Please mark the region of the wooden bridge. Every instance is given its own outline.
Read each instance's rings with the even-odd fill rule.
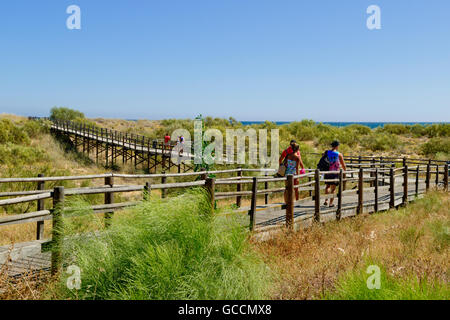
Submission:
[[[132,175],[111,173],[98,175],[51,177],[17,178],[1,178],[0,184],[28,183],[31,187],[26,191],[13,191],[0,193],[0,206],[6,206],[10,209],[23,203],[35,204],[36,211],[24,212],[0,217],[0,228],[11,225],[32,223],[36,225],[36,237],[33,241],[0,247],[0,269],[13,278],[30,271],[51,270],[56,273],[62,266],[61,253],[56,250],[44,253],[42,249],[50,240],[44,238],[44,221],[52,221],[52,243],[57,245],[63,241],[63,236],[56,231],[63,222],[64,208],[65,198],[77,195],[104,194],[104,204],[96,204],[91,206],[93,214],[104,214],[105,228],[109,226],[114,212],[135,205],[159,189],[162,198],[167,198],[168,190],[198,187],[206,188],[210,194],[212,211],[215,206],[230,205],[229,199],[235,199],[236,210],[230,211],[248,215],[248,228],[258,237],[264,237],[275,230],[283,228],[298,229],[312,224],[341,219],[350,216],[372,213],[404,205],[423,195],[429,189],[434,188],[448,191],[448,163],[443,161],[400,158],[346,157],[348,170],[338,172],[338,179],[325,180],[323,176],[326,172],[310,169],[303,175],[275,178],[271,176],[275,171],[268,169],[236,169],[201,172]],[[322,206],[323,200],[332,197],[323,193],[326,182],[334,182],[338,184],[335,208]],[[67,188],[57,186],[47,189],[45,184],[87,180],[97,182],[96,186]],[[114,195],[119,193],[133,195],[139,199],[135,201],[115,202]],[[295,188],[300,192],[299,201],[294,200]],[[275,194],[286,194],[286,202],[282,201]],[[248,207],[243,206],[243,198],[248,198],[250,203]],[[183,179],[183,182],[168,182],[167,179]],[[130,180],[144,182],[131,184],[126,182]],[[294,184],[294,179],[299,179],[299,184]]]
[[[166,170],[170,172],[172,168],[177,168],[178,173],[184,172],[194,169],[191,165],[186,164],[182,159],[193,159],[193,155],[190,150],[183,150],[182,157],[176,157],[179,153],[175,151],[175,157],[172,156],[172,152],[177,144],[172,141],[164,144],[164,140],[153,139],[140,135],[124,133],[118,131],[70,121],[53,120],[51,126],[51,131],[55,134],[65,136],[71,141],[77,150],[87,156],[94,156],[97,164],[103,160],[106,167],[112,167],[117,166],[120,161],[122,165],[131,164],[136,168],[141,168],[145,170],[149,173],[155,173],[159,171],[165,172]],[[173,158],[178,159],[173,162]]]

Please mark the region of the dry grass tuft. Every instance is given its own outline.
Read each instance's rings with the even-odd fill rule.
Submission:
[[[38,300],[45,299],[46,295],[47,295],[46,290],[48,283],[50,283],[51,278],[48,272],[44,271],[38,272],[30,272],[20,277],[16,278],[9,277],[7,273],[9,266],[6,264],[0,267],[0,300]]]
[[[396,278],[406,278],[414,275],[419,281],[426,280],[436,281],[446,284],[449,279],[449,231],[450,198],[448,193],[431,193],[424,198],[404,209],[390,211],[370,216],[363,216],[323,225],[316,225],[302,232],[281,234],[268,241],[261,243],[254,243],[254,247],[263,255],[268,265],[280,275],[272,294],[273,299],[315,299],[323,297],[327,292],[333,292],[338,279],[350,272],[357,272],[362,269],[371,261],[375,261]]]

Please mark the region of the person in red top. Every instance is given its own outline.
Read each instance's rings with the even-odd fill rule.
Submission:
[[[281,165],[286,159],[290,155],[294,153],[293,149],[294,150],[298,150],[295,153],[295,157],[299,159],[298,164],[301,168],[300,174],[304,174],[305,172],[304,168],[304,164],[303,164],[300,152],[299,147],[295,140],[291,140],[290,145],[287,149],[283,151],[279,159],[279,165]],[[295,197],[298,202],[299,199],[299,192],[298,188],[295,188]],[[299,183],[299,179],[294,179],[294,185],[298,185]],[[299,173],[298,171],[297,174]]]
[[[170,142],[171,138],[169,134],[167,132],[164,138],[164,142],[166,145]]]
[[[285,150],[282,153],[279,159],[279,164],[281,165],[288,154],[294,153],[293,152],[293,147],[296,143],[296,140],[291,140],[290,142],[290,146]],[[302,169],[304,169],[304,165],[301,158],[300,151],[298,150],[296,154],[300,159],[300,163],[299,163]]]

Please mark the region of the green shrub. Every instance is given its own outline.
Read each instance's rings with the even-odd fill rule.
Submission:
[[[72,292],[65,287],[66,279],[62,279],[59,298],[97,299],[260,299],[265,297],[264,293],[267,282],[266,267],[248,247],[246,231],[242,226],[229,218],[211,215],[208,197],[203,191],[193,191],[169,200],[153,199],[131,209],[127,213],[114,218],[111,228],[96,237],[80,237],[67,241],[64,249],[67,262],[81,267],[82,290]],[[75,224],[75,228],[66,221],[71,234],[79,233],[78,226],[84,224]],[[83,213],[82,207],[74,214]],[[94,215],[88,215],[91,220]]]
[[[68,108],[64,107],[55,107],[51,109],[50,114],[50,119],[53,120],[73,121],[74,120],[86,118],[82,112]]]
[[[0,119],[0,144],[4,144],[9,142],[17,144],[22,144],[26,145],[30,143],[30,140],[26,132],[20,127],[16,125],[11,121],[7,119]]]
[[[436,124],[430,125],[425,127],[427,136],[431,138],[436,137],[450,137],[450,124],[446,123],[441,123],[443,124]]]
[[[426,135],[427,134],[427,130],[425,126],[418,124],[416,124],[411,126],[410,125],[409,129],[412,135],[416,137],[421,137]]]
[[[310,141],[314,139],[316,137],[315,122],[311,120],[303,120],[300,122],[293,122],[282,126],[286,128],[286,129],[289,135],[293,137],[298,141]]]
[[[405,125],[401,124],[385,124],[384,126],[380,128],[380,131],[383,132],[391,134],[402,135],[410,133],[410,132],[409,128]]]
[[[340,128],[344,131],[350,131],[355,132],[360,135],[366,135],[371,133],[372,131],[372,129],[370,127],[358,124],[354,124],[346,126],[342,128]]]
[[[28,165],[32,165],[37,162],[41,161],[48,160],[47,156],[44,150],[38,148],[19,145],[16,145],[8,142],[8,143],[0,145],[0,153],[1,155],[0,160],[0,164],[5,165],[14,165],[14,166],[26,164]]]
[[[394,150],[398,148],[400,144],[400,140],[396,135],[383,133],[372,133],[372,134],[365,136],[361,139],[361,145],[364,147],[373,151],[379,151]]]
[[[450,154],[450,138],[432,138],[421,146],[421,150],[422,154],[429,156],[434,156],[438,153]]]
[[[36,138],[40,135],[44,133],[47,133],[49,128],[44,122],[40,121],[26,121],[22,127],[25,133],[31,138]]]

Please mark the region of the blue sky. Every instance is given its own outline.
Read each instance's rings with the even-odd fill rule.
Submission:
[[[126,118],[131,119],[192,118],[198,114],[252,120],[292,121],[306,118],[318,121],[450,121],[450,0],[388,0],[305,1],[297,0],[94,0],[43,0],[37,1],[13,0],[0,3],[0,112],[46,116],[52,106],[64,106],[78,109],[90,117]],[[66,29],[66,8],[73,3],[81,8],[82,30]],[[367,6],[375,4],[381,8],[381,30],[367,30]]]

